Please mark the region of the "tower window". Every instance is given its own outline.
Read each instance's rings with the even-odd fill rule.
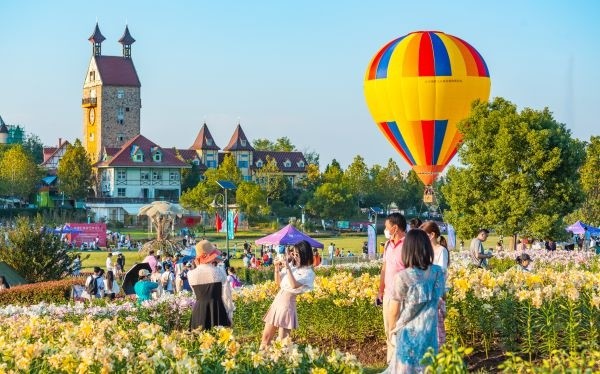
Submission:
[[[130,110],[129,106],[128,108],[127,106],[125,109],[126,112],[129,112]]]
[[[89,81],[91,82],[95,81],[95,71],[90,71],[89,74]]]
[[[90,133],[89,136],[90,141],[93,141],[94,139],[94,133]]]
[[[123,107],[119,107],[118,109],[117,107],[117,121],[119,124],[123,124],[124,120],[125,111]]]
[[[120,134],[118,136],[118,141],[120,142],[124,141],[124,135]]]
[[[247,143],[248,142],[244,139],[242,139],[240,140],[241,146],[245,147]]]
[[[117,92],[117,98],[119,99],[123,99],[125,95],[125,93],[124,89],[118,89]]]

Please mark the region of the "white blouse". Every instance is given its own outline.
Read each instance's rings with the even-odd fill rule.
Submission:
[[[297,268],[291,268],[292,273],[296,281],[303,285],[297,288],[293,288],[290,283],[290,279],[287,275],[287,269],[284,268],[281,272],[281,278],[280,289],[293,294],[298,295],[308,291],[310,291],[314,288],[315,274],[311,266],[304,266]]]

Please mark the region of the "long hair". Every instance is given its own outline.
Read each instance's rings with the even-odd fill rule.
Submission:
[[[401,259],[406,268],[418,268],[424,270],[428,269],[433,262],[434,256],[433,248],[426,232],[420,229],[412,229],[406,235],[402,247]]]
[[[298,267],[307,266],[311,266],[313,263],[313,253],[311,245],[307,241],[303,240],[293,246],[298,251],[300,263],[299,262]]]
[[[114,277],[113,271],[109,270],[106,274],[106,278],[108,286],[107,287],[109,291],[112,291],[113,287]]]
[[[447,242],[444,236],[441,235],[441,232],[439,226],[436,222],[432,221],[426,221],[426,222],[422,224],[419,228],[429,234],[434,233],[435,237],[439,239],[439,244],[446,248],[447,249],[448,247]]]

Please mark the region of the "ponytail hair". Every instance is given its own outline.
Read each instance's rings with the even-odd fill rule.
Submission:
[[[440,236],[439,239],[439,241],[440,245],[447,249],[448,247],[447,241],[444,236]]]
[[[447,251],[448,257],[448,267],[450,264],[450,254],[448,248],[447,239],[446,241],[445,237],[441,236],[441,232],[439,226],[436,222],[432,221],[427,221],[421,225],[420,228],[422,230],[429,234],[433,233],[435,237],[439,239],[439,244]]]

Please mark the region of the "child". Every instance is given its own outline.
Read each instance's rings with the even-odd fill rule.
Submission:
[[[517,269],[520,271],[527,272],[531,272],[531,270],[529,267],[532,261],[530,257],[527,253],[522,253],[519,257],[518,255],[516,259],[517,265]]]

